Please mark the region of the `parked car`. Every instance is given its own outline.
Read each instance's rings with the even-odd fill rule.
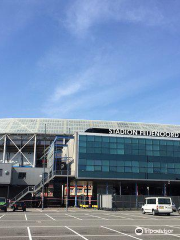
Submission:
[[[13,204],[11,208],[14,210],[12,211],[21,210],[26,211],[26,206],[25,202],[21,201],[22,202],[17,202]]]
[[[172,203],[172,209],[174,213],[175,211],[176,213],[177,209],[174,203]]]
[[[7,212],[7,202],[5,197],[0,197],[0,210],[4,210],[3,211]]]
[[[170,197],[149,197],[145,199],[145,203],[142,207],[142,212],[143,214],[148,213],[152,213],[153,215],[160,214],[165,214],[169,215],[173,212],[172,205],[172,201]]]
[[[178,209],[178,213],[180,214],[180,206]]]

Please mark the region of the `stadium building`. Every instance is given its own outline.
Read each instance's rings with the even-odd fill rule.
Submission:
[[[174,125],[168,125],[106,121],[72,120],[46,119],[0,119],[0,195],[5,196],[13,201],[19,200],[25,198],[32,200],[41,195],[42,183],[42,177],[46,186],[44,196],[48,199],[59,199],[59,204],[64,204],[64,199],[68,196],[72,201],[72,205],[77,205],[77,200],[79,196],[85,196],[96,199],[98,193],[103,194],[130,195],[157,195],[180,196],[180,126]]]

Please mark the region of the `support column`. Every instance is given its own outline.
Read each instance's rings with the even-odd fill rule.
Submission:
[[[167,193],[166,184],[165,182],[163,187],[164,191],[163,189],[163,195],[166,196],[167,196]]]
[[[3,163],[5,163],[6,157],[6,148],[7,140],[7,136],[5,134],[4,139],[4,143],[3,156]]]
[[[77,181],[75,179],[75,207],[78,207],[77,200]]]
[[[138,208],[138,186],[136,182],[135,184],[135,188],[136,202],[136,208]]]
[[[120,197],[122,194],[121,183],[120,181],[119,189]]]
[[[108,189],[109,191],[108,186],[108,182],[106,182],[106,194],[110,193],[109,192]]]
[[[34,154],[33,163],[33,167],[37,166],[36,165],[36,157],[37,143],[37,135],[35,135],[34,140]]]

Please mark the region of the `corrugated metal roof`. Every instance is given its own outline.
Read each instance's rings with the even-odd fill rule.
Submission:
[[[60,134],[66,134],[70,133],[72,134],[76,132],[83,132],[89,128],[102,128],[125,129],[138,130],[151,131],[174,132],[180,132],[180,126],[178,125],[153,124],[147,123],[138,123],[130,122],[112,121],[90,120],[81,120],[63,119],[59,119],[27,118],[12,118],[8,119],[0,119],[0,134],[34,134],[32,133],[40,134],[44,134],[45,130],[45,123],[46,125],[46,130],[47,134],[57,135]]]

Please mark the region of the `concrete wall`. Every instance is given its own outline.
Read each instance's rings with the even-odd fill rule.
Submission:
[[[0,176],[0,184],[10,184],[11,182],[12,165],[13,164],[4,163],[0,163],[0,169],[2,169],[2,176]]]
[[[12,185],[35,185],[39,183],[42,179],[41,175],[42,177],[43,168],[31,168],[19,167],[15,168],[17,167],[13,168],[12,175]],[[24,179],[19,179],[18,176],[20,172],[26,172],[26,178]],[[47,173],[47,168],[46,171]]]

